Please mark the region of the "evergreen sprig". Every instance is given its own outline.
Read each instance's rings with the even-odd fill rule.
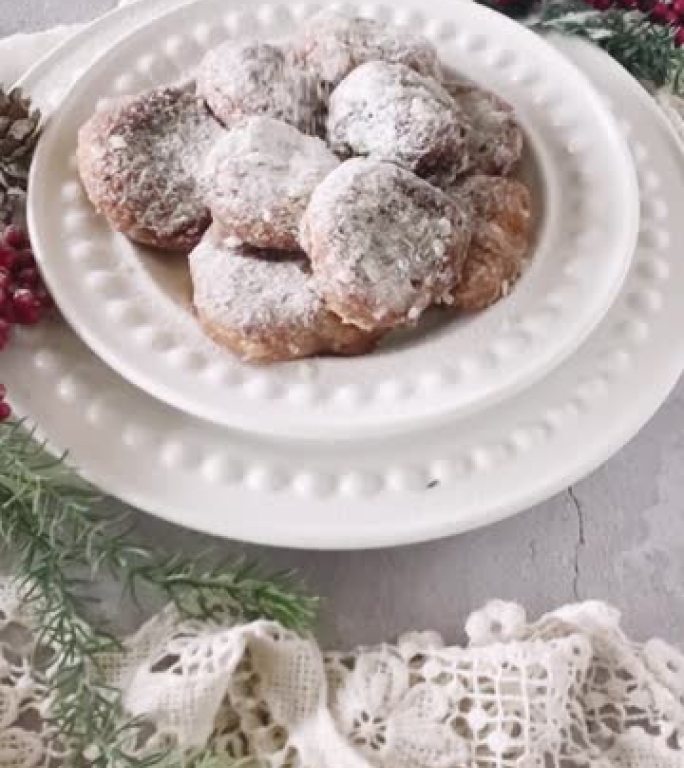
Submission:
[[[123,650],[117,638],[87,618],[88,587],[105,571],[134,595],[142,584],[171,601],[183,616],[202,620],[271,618],[299,632],[310,628],[315,618],[317,600],[304,596],[289,573],[262,575],[255,566],[242,562],[205,565],[206,556],[196,560],[177,555],[160,555],[131,540],[126,519],[106,513],[99,495],[77,478],[63,457],[53,459],[21,424],[0,424],[0,542],[13,557],[13,567],[21,592],[32,608],[38,630],[37,643],[51,652],[42,670],[51,696],[50,718],[68,765],[90,765],[94,768],[141,768],[166,762],[169,755],[136,756],[134,748],[145,724],[125,718],[119,691],[109,685],[99,663],[102,655]],[[198,764],[205,764],[202,756],[193,759]]]
[[[655,87],[667,86],[676,94],[684,94],[684,48],[677,46],[674,39],[676,32],[672,26],[655,24],[646,14],[639,11],[629,11],[617,7],[604,11],[593,10],[580,0],[551,0],[543,4],[538,14],[530,20],[529,26],[539,31],[552,31],[582,37],[598,45],[614,58],[636,78]]]

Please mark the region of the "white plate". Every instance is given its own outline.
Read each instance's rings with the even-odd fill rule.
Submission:
[[[77,130],[103,98],[134,92],[177,78],[194,67],[206,50],[227,37],[243,37],[246,30],[265,38],[290,32],[315,9],[309,6],[254,6],[238,0],[200,0],[149,23],[122,40],[83,75],[50,124],[35,156],[29,205],[32,238],[44,275],[65,317],[98,355],[137,386],[177,407],[220,424],[241,427],[251,432],[326,438],[335,435],[355,436],[424,426],[489,405],[537,380],[577,348],[603,316],[619,289],[633,251],[638,219],[638,199],[633,170],[622,138],[588,81],[541,39],[504,17],[472,4],[442,4],[431,10],[429,22],[418,13],[423,0],[405,0],[394,10],[366,5],[362,11],[423,32],[437,43],[446,62],[465,75],[502,94],[514,104],[527,135],[528,157],[523,169],[534,188],[539,217],[534,261],[512,295],[490,310],[467,319],[445,321],[443,313],[414,332],[398,335],[375,354],[355,359],[318,359],[265,367],[246,365],[202,336],[190,310],[186,259],[162,256],[132,245],[97,216],[81,190],[74,160]]]
[[[684,304],[681,300],[684,266],[679,245],[684,238],[684,220],[667,203],[680,197],[684,179],[682,148],[647,93],[608,57],[586,44],[556,39],[555,44],[583,68],[601,91],[608,94],[629,134],[642,188],[642,222],[638,250],[620,295],[600,326],[577,352],[545,380],[487,412],[402,439],[330,445],[249,437],[184,415],[137,390],[105,366],[69,329],[59,323],[24,332],[3,354],[3,379],[9,386],[17,412],[30,415],[56,450],[69,448],[72,462],[103,490],[172,522],[222,536],[276,545],[328,549],[378,547],[430,539],[481,526],[538,502],[583,476],[621,447],[663,402],[684,368]],[[137,22],[164,10],[172,0],[144,0],[102,19],[36,67],[24,84],[45,109],[57,102],[62,88],[93,56]]]

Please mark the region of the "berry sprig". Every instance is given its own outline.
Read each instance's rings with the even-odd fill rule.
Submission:
[[[672,0],[672,2],[666,2],[662,0],[586,0],[587,4],[597,11],[608,11],[614,9],[621,9],[627,11],[639,11],[647,17],[649,21],[656,25],[673,28],[674,32],[672,41],[676,47],[684,46],[684,0]]]
[[[684,69],[684,61],[680,49],[684,47],[684,0],[478,0],[483,4],[539,30],[549,30],[582,36],[601,46],[639,79],[644,79],[657,86],[669,85],[679,94]]]
[[[666,87],[676,95],[684,96],[684,0],[539,0],[524,18],[525,26],[540,32],[552,32],[582,37],[603,49],[651,91]],[[498,10],[507,13],[504,0],[492,0]]]
[[[0,236],[0,352],[6,347],[10,340],[13,325],[21,325],[28,326],[37,324],[53,305],[51,298],[39,273],[27,234],[16,226],[7,226]],[[0,422],[8,419],[12,411],[6,401],[6,388],[0,383]]]

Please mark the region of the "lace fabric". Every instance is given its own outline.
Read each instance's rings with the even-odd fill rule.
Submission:
[[[217,755],[276,768],[678,768],[684,765],[684,656],[661,640],[634,644],[620,631],[618,611],[602,603],[588,602],[567,606],[530,623],[519,605],[493,601],[467,619],[468,647],[446,646],[437,633],[409,633],[394,644],[323,654],[313,638],[298,636],[271,622],[258,622],[236,626],[205,625],[180,620],[172,608],[165,609],[125,642],[126,653],[109,655],[101,660],[109,681],[122,689],[128,714],[144,718],[151,725],[142,753],[174,745],[187,752],[208,746]],[[49,768],[60,764],[60,744],[44,718],[49,705],[41,660],[50,656],[36,644],[35,628],[15,589],[6,584],[0,591],[0,763],[1,768]]]
[[[35,634],[30,619],[16,589],[10,584],[0,583],[0,768],[49,768],[59,763],[61,752],[58,741],[45,719],[48,705],[47,690],[43,680],[44,667],[35,642]]]

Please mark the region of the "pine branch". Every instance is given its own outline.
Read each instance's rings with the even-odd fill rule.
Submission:
[[[539,31],[552,31],[583,37],[600,46],[638,79],[658,87],[668,86],[677,94],[684,94],[684,49],[676,45],[674,40],[675,30],[671,26],[654,24],[646,15],[638,11],[628,11],[616,8],[605,11],[590,10],[582,0],[552,0],[542,7],[540,14],[529,22],[529,26]]]
[[[52,693],[51,719],[72,765],[82,766],[85,762],[95,768],[147,768],[167,758],[164,754],[137,757],[132,753],[143,724],[125,719],[119,692],[111,688],[97,662],[100,655],[121,650],[119,642],[104,629],[89,622],[85,612],[86,588],[105,570],[134,593],[139,584],[148,585],[175,604],[181,615],[202,620],[270,618],[301,632],[311,626],[315,618],[316,600],[303,596],[293,583],[292,574],[260,575],[256,568],[242,562],[212,566],[180,556],[157,556],[151,549],[130,541],[125,518],[104,513],[100,497],[78,479],[66,464],[65,457],[54,460],[22,425],[0,424],[0,542],[14,555],[17,580],[34,613],[39,644],[53,653],[45,670],[46,682]]]
[[[211,567],[201,567],[198,562],[184,560],[177,556],[170,556],[164,559],[142,565],[130,572],[130,583],[135,591],[135,581],[141,581],[153,586],[173,602],[183,615],[204,620],[219,619],[227,614],[247,621],[267,617],[295,630],[306,630],[316,618],[317,600],[303,597],[299,588],[294,581],[294,574],[290,572],[279,573],[265,576],[252,564],[242,561]]]
[[[80,764],[83,753],[89,752],[93,767],[133,766],[139,763],[124,752],[122,735],[131,731],[121,731],[120,723],[124,720],[119,694],[109,689],[96,663],[99,654],[120,650],[120,646],[110,635],[93,627],[82,616],[83,608],[78,589],[81,582],[69,575],[73,568],[90,565],[96,573],[102,555],[93,544],[88,524],[90,505],[96,499],[87,489],[68,486],[69,473],[64,464],[46,457],[44,452],[20,427],[3,425],[0,430],[0,539],[14,556],[18,583],[25,599],[32,605],[37,629],[36,645],[52,653],[44,671],[52,697],[50,720],[67,754],[67,763]]]

